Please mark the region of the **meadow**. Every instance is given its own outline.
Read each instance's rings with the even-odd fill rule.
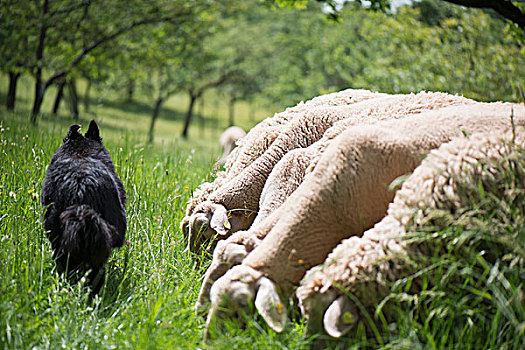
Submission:
[[[209,343],[204,342],[204,317],[193,310],[203,274],[210,261],[205,257],[189,256],[179,225],[188,200],[198,184],[211,179],[220,151],[217,142],[219,130],[207,127],[200,136],[198,127],[187,142],[177,137],[181,122],[162,114],[158,124],[159,135],[153,145],[147,145],[144,129],[149,116],[147,108],[140,109],[138,104],[125,104],[116,96],[108,95],[89,113],[82,113],[80,123],[86,125],[92,117],[100,121],[101,135],[127,191],[128,245],[114,252],[108,264],[106,282],[99,295],[92,299],[83,283],[71,285],[56,271],[49,243],[44,233],[39,195],[47,167],[53,153],[60,145],[72,120],[64,108],[58,116],[46,115],[35,126],[29,125],[29,109],[23,98],[15,112],[0,111],[0,347],[7,349],[309,349],[318,336],[304,338],[305,325],[295,310],[290,313],[291,321],[281,335],[271,331],[258,316],[250,316],[245,327],[241,329],[235,321],[228,323],[222,335]],[[516,199],[511,203],[501,203],[496,196],[483,195],[468,213],[473,225],[467,226],[452,222],[446,231],[434,234],[431,238],[451,245],[446,254],[419,261],[422,274],[428,274],[425,290],[420,295],[410,294],[410,279],[400,280],[389,299],[397,305],[395,329],[386,324],[387,333],[368,334],[359,326],[355,336],[342,342],[327,341],[323,347],[340,349],[370,347],[413,349],[442,348],[499,348],[516,349],[525,345],[525,307],[523,291],[525,248],[523,171],[523,161],[508,181]],[[504,258],[488,261],[483,252],[493,247],[501,250]],[[506,232],[505,239],[494,241],[490,232]],[[168,104],[167,112],[176,113],[177,99]],[[467,250],[453,250],[459,240]],[[476,236],[477,231],[488,234]]]
[[[22,94],[16,112],[1,110],[0,125],[0,200],[0,343],[2,348],[11,349],[45,348],[98,349],[149,348],[153,349],[236,348],[301,348],[305,343],[297,326],[280,336],[256,324],[243,331],[237,331],[232,323],[232,335],[207,346],[203,341],[204,318],[193,310],[202,276],[209,261],[201,257],[190,257],[178,225],[185,214],[186,203],[197,185],[210,179],[221,150],[217,142],[221,130],[208,128],[202,132],[196,124],[193,136],[187,142],[178,137],[181,121],[170,120],[165,114],[177,114],[176,106],[181,96],[171,101],[158,123],[158,136],[152,146],[147,144],[146,130],[149,120],[149,110],[138,108],[142,101],[126,104],[116,97],[109,103],[100,103],[92,108],[90,113],[82,113],[80,120],[72,120],[65,105],[58,115],[43,115],[36,127],[29,124],[29,84]],[[107,268],[107,281],[99,296],[90,300],[88,289],[81,284],[71,285],[56,272],[50,245],[44,233],[39,198],[43,179],[52,154],[61,144],[70,124],[79,123],[86,126],[92,117],[99,121],[103,142],[112,156],[118,174],[125,186],[128,198],[126,206],[128,225],[126,238],[130,244],[114,252]]]

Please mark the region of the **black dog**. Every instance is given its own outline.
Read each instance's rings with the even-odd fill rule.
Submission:
[[[111,157],[102,143],[97,124],[92,120],[84,137],[79,133],[80,125],[71,125],[63,144],[53,156],[43,183],[41,203],[45,210],[44,220],[46,233],[52,245],[54,258],[59,272],[66,272],[71,281],[91,270],[88,276],[94,294],[99,291],[103,281],[103,266],[108,259],[112,249],[123,245],[126,228],[126,218],[124,204],[126,200],[125,190],[121,181],[115,173]]]

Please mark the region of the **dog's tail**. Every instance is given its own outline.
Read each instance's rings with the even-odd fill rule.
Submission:
[[[108,260],[111,252],[113,237],[117,236],[116,228],[110,224],[98,213],[87,204],[69,206],[60,216],[60,221],[62,228],[62,235],[59,246],[59,255],[68,260],[70,268],[75,268],[82,265],[86,268],[97,270]]]

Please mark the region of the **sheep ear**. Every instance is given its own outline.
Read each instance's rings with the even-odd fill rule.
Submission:
[[[189,232],[190,218],[188,217],[186,217],[181,221],[180,228],[183,234],[183,237],[188,238]]]
[[[332,302],[326,311],[323,318],[323,323],[325,331],[331,336],[335,338],[339,338],[349,332],[357,322],[358,318],[355,306],[346,296],[342,295]]]
[[[270,327],[275,331],[279,333],[283,331],[286,322],[287,316],[286,308],[281,301],[279,297],[274,283],[266,277],[261,277],[258,282],[259,286],[255,301],[255,307]]]
[[[211,220],[210,221],[210,227],[216,231],[220,235],[224,236],[228,235],[229,232],[231,228],[230,220],[229,222],[227,211],[225,207],[221,205],[215,205]]]
[[[93,120],[92,120],[89,125],[88,130],[85,135],[85,137],[96,141],[100,142],[103,140],[100,138],[99,129],[97,123]]]

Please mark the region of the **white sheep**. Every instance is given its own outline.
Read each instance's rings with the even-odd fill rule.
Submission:
[[[336,122],[349,116],[348,108],[367,100],[383,97],[388,95],[362,90],[346,90],[336,93],[322,96],[288,109],[262,122],[251,130],[227,160],[224,172],[221,172],[212,184],[205,184],[190,201],[187,208],[186,215],[181,224],[181,228],[188,238],[190,251],[199,251],[202,243],[217,235],[224,238],[232,233],[249,227],[253,220],[258,209],[259,198],[267,178],[274,166],[289,150],[307,146],[321,138],[325,130]]]
[[[233,150],[237,147],[238,143],[242,138],[246,136],[246,132],[241,128],[237,126],[231,126],[226,129],[220,136],[219,142],[223,150],[223,154],[219,161],[220,164],[225,164],[226,159]]]
[[[329,336],[339,337],[351,330],[360,318],[359,308],[345,295],[345,291],[349,291],[358,299],[362,306],[370,312],[388,293],[387,282],[394,283],[397,279],[410,275],[414,267],[407,262],[410,255],[416,253],[432,256],[435,245],[411,245],[405,238],[407,233],[426,222],[426,216],[433,208],[455,214],[468,205],[469,198],[460,196],[463,188],[477,188],[477,182],[485,183],[484,179],[501,183],[498,177],[504,177],[503,169],[507,170],[511,153],[523,158],[523,154],[515,150],[525,147],[525,136],[523,128],[519,128],[516,139],[512,133],[502,134],[477,134],[467,138],[460,138],[450,142],[431,152],[396,194],[394,201],[390,204],[387,216],[360,237],[352,237],[343,241],[330,254],[324,263],[307,274],[296,293],[303,315],[308,319],[308,332],[312,334],[320,332],[322,323]],[[439,232],[439,226],[434,229]]]
[[[211,307],[208,319],[208,325],[225,310],[237,310],[251,304],[255,297],[255,307],[271,327],[278,331],[283,329],[286,316],[284,307],[277,293],[277,287],[285,297],[296,287],[308,269],[323,262],[332,249],[343,239],[354,235],[358,236],[371,227],[385,215],[389,203],[393,198],[393,193],[388,190],[388,185],[399,176],[409,173],[419,164],[424,154],[463,133],[472,134],[477,132],[506,130],[510,124],[511,109],[514,108],[514,117],[517,122],[523,122],[525,118],[525,106],[502,103],[476,103],[433,110],[399,120],[387,121],[373,125],[358,125],[347,129],[329,144],[313,171],[307,175],[302,183],[278,209],[267,218],[274,221],[270,230],[256,248],[247,255],[239,266],[234,267],[212,285],[210,295]],[[274,213],[286,213],[274,219]]]
[[[257,221],[260,221],[278,206],[293,190],[293,185],[301,183],[300,173],[296,173],[290,183],[276,189],[271,188],[277,181],[266,181],[276,164],[292,150],[307,147],[324,136],[326,130],[327,137],[313,149],[306,152],[305,159],[318,157],[332,138],[348,127],[358,124],[371,124],[387,119],[401,118],[427,110],[441,108],[445,106],[474,103],[474,101],[462,97],[439,93],[425,93],[405,95],[392,95],[380,94],[362,90],[346,90],[339,93],[323,96],[285,111],[285,115],[292,115],[287,124],[279,124],[280,134],[264,153],[255,159],[248,157],[252,161],[248,166],[246,161],[240,162],[242,171],[233,176],[232,170],[226,180],[221,179],[221,186],[208,196],[207,200],[192,208],[184,224],[188,227],[190,246],[197,250],[204,240],[208,240],[218,234],[218,238],[227,238],[231,233],[248,228],[254,219],[254,213],[259,212]],[[266,130],[271,123],[266,123],[266,127],[256,127],[256,135],[260,132]],[[231,164],[231,169],[239,168],[236,164],[237,160]],[[238,150],[246,156],[251,153],[246,150]],[[282,178],[280,172],[273,172],[277,176]],[[268,191],[263,190],[265,185],[270,187]],[[245,139],[250,138],[251,131]],[[291,159],[283,159],[289,163]],[[281,116],[280,122],[285,118]]]
[[[196,309],[204,307],[208,302],[210,288],[214,281],[225,273],[231,265],[239,264],[249,251],[253,250],[256,246],[272,228],[277,219],[281,214],[275,214],[272,220],[265,220],[269,215],[282,205],[302,182],[305,175],[312,172],[322,154],[335,137],[352,126],[377,124],[384,121],[405,118],[411,115],[418,115],[425,111],[434,110],[455,105],[462,105],[475,104],[475,101],[461,97],[438,92],[423,92],[416,94],[383,96],[376,99],[372,99],[359,103],[359,110],[357,105],[350,109],[353,113],[335,124],[325,132],[322,138],[307,148],[299,148],[289,151],[274,167],[267,179],[260,197],[258,214],[248,232],[241,231],[228,238],[224,243],[219,243],[214,251],[213,261],[206,273],[197,304]],[[374,218],[362,217],[366,221]]]

